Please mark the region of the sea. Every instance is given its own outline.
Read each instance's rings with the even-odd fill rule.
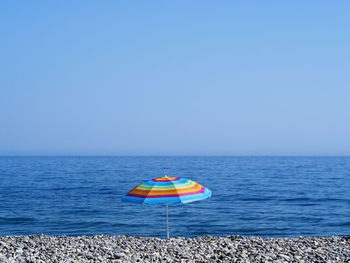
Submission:
[[[164,238],[166,234],[166,206],[162,204],[153,205],[125,203],[121,202],[121,198],[136,186],[146,180],[163,176],[182,177],[195,181],[212,191],[212,198],[186,204],[169,204],[169,229],[171,237],[181,236],[192,237],[207,235],[219,236],[236,235],[267,237],[282,237],[350,235],[350,157],[204,157],[200,156],[158,157],[143,157],[139,156],[115,157],[14,157],[10,157],[0,157],[0,235],[29,235],[40,234],[73,236],[102,234],[111,235],[129,235]]]

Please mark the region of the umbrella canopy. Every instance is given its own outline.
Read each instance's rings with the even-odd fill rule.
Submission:
[[[187,203],[208,198],[211,197],[211,191],[208,189],[193,181],[184,178],[168,177],[164,177],[158,178],[146,181],[136,187],[123,197],[122,201],[127,202],[139,203],[146,204],[155,204],[178,203]]]
[[[168,203],[187,203],[204,199],[211,197],[211,191],[208,189],[193,181],[184,178],[170,177],[164,176],[164,177],[152,179],[153,180],[146,181],[132,189],[127,195],[122,198],[122,202],[129,202],[143,204],[166,204],[166,216],[167,234],[167,238],[169,238],[168,223]]]

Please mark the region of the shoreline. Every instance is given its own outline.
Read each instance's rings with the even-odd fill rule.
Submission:
[[[286,238],[269,238],[238,236],[201,236],[193,238],[178,237],[163,239],[150,237],[97,235],[91,236],[52,236],[40,234],[42,235],[18,236],[0,236],[0,262],[100,262],[345,262],[350,260],[350,236],[308,237]]]

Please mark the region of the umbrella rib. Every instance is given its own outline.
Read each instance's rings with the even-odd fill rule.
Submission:
[[[145,197],[142,203],[143,205],[147,199],[147,197],[149,194],[154,188],[154,186],[157,184],[154,184],[149,190],[145,190],[148,192],[145,194],[146,198]]]
[[[174,185],[174,189],[176,193],[176,194],[181,201],[181,198],[178,191],[180,189],[177,189],[176,185],[172,182],[173,187]]]

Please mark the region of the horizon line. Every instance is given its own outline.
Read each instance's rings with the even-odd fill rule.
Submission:
[[[244,155],[246,154],[238,155],[219,155],[211,154],[213,155],[187,154],[177,154],[162,155],[132,154],[49,154],[45,155],[41,154],[35,154],[31,155],[25,154],[9,154],[1,155],[0,153],[0,157],[350,157],[350,155],[284,155],[286,154],[280,155],[271,155],[265,154],[257,155]]]

